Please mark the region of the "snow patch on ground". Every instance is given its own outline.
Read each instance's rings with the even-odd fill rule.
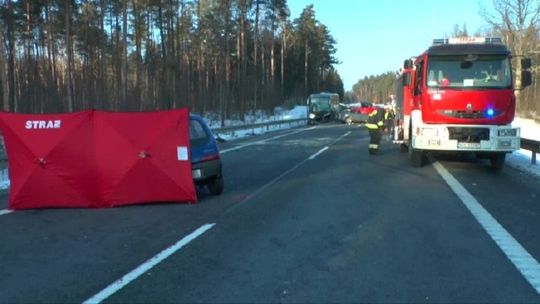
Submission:
[[[531,162],[532,156],[532,151],[521,149],[511,154],[507,155],[506,165],[528,173],[532,175],[540,177],[540,166],[538,163],[540,160],[540,155],[537,154],[537,163],[533,165]],[[540,141],[540,123],[537,122],[531,119],[516,118],[512,124],[512,126],[521,128],[521,137]]]

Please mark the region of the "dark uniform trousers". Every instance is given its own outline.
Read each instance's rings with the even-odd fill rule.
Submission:
[[[370,154],[375,154],[379,152],[379,147],[381,140],[382,136],[381,129],[384,128],[384,112],[382,109],[378,109],[371,112],[368,117],[367,122],[365,125],[368,130],[370,137],[370,142],[368,150]]]

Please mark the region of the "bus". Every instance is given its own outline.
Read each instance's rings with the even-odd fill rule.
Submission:
[[[310,95],[307,100],[308,112],[308,123],[313,124],[319,122],[325,122],[336,119],[339,108],[340,101],[339,94],[335,93],[322,92],[320,93],[315,93]]]

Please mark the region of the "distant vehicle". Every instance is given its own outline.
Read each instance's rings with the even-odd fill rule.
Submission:
[[[358,113],[364,116],[364,121],[367,121],[367,117],[375,110],[377,109],[377,106],[370,102],[366,102],[361,102],[361,106],[358,109]]]
[[[370,102],[362,102],[358,104],[349,105],[348,109],[344,110],[346,112],[340,115],[340,120],[348,124],[357,123],[362,123],[366,122],[369,114],[374,110],[378,108]]]
[[[339,94],[333,93],[321,92],[323,93],[312,94],[308,97],[307,101],[308,109],[308,124],[312,124],[318,122],[326,122],[332,120],[337,119],[337,115],[339,111],[339,105],[340,103]]]
[[[337,119],[342,122],[347,124],[350,125],[354,123],[361,123],[365,121],[365,119],[363,115],[359,113],[357,109],[359,108],[358,106],[344,105],[340,105],[340,109],[337,115]]]
[[[350,124],[350,122],[346,119],[349,117],[350,109],[349,105],[345,104],[340,104],[338,108],[340,110],[338,110],[336,119],[342,122]]]
[[[222,172],[222,164],[219,151],[216,140],[213,133],[200,116],[192,114],[190,114],[190,137],[192,168],[192,176],[195,184],[199,186],[206,186],[211,194],[218,195],[222,193],[224,189],[224,184]]]

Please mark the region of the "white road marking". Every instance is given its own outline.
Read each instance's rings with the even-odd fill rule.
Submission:
[[[503,226],[499,224],[495,218],[451,175],[439,162],[434,162],[433,166],[469,210],[476,219],[504,253],[525,278],[538,294],[540,294],[540,265],[521,245],[518,241],[513,238],[511,234],[507,232]]]
[[[212,228],[216,224],[205,224],[187,236],[180,240],[178,242],[162,251],[139,266],[98,293],[82,303],[90,303],[100,303],[125,286],[173,254],[193,240]]]
[[[3,215],[8,214],[13,212],[12,210],[6,209],[2,209],[4,210],[0,210],[0,216]]]
[[[233,211],[242,206],[248,201],[249,201],[265,190],[267,189],[289,174],[294,171],[310,159],[307,158],[302,161],[286,171],[262,186],[255,191],[244,198],[236,204],[232,206],[224,212],[224,214],[228,214]]]
[[[297,131],[291,132],[285,134],[277,135],[273,137],[249,143],[244,144],[234,147],[228,149],[220,150],[221,155],[222,154],[233,151],[237,150],[250,146],[264,143],[268,141],[295,134],[314,129],[314,127],[310,127],[312,128],[308,128]]]
[[[319,154],[328,149],[328,146],[318,152],[303,160],[286,171],[262,186],[252,193],[247,196],[239,202],[228,209],[223,213],[228,214],[241,206],[246,202],[252,199],[262,192],[270,187],[276,183],[281,179],[287,175],[294,171],[308,161],[314,158]],[[349,130],[347,133],[334,140],[330,145],[334,144],[351,133]]]
[[[250,145],[239,145],[241,146],[237,146],[232,148],[221,150],[220,151],[221,154],[224,154],[228,152],[241,149]]]
[[[323,148],[308,158],[309,160],[313,160],[314,159],[319,155],[329,148],[328,146],[327,146]]]
[[[309,160],[313,160],[314,159],[329,148],[329,146],[326,146],[308,158]],[[335,144],[336,142],[349,135],[350,133],[351,135],[351,131],[348,131],[348,132],[341,136],[331,143],[331,145]]]

